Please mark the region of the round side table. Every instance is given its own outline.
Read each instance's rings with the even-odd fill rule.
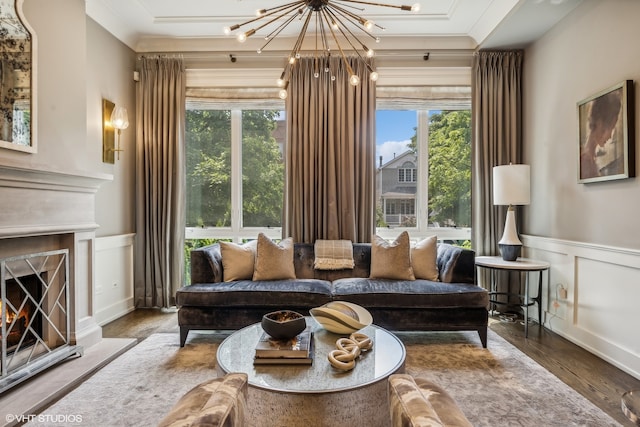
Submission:
[[[489,293],[490,303],[495,307],[496,304],[507,304],[506,302],[498,300],[498,296],[514,296],[520,299],[519,305],[524,309],[524,320],[525,338],[528,337],[529,307],[535,304],[538,304],[538,323],[542,326],[542,294],[543,272],[547,272],[547,281],[549,281],[549,275],[550,263],[528,258],[519,258],[515,261],[505,261],[501,256],[479,256],[475,258],[475,267],[487,269],[491,272],[490,277],[490,289]],[[524,275],[524,280],[525,286],[524,293],[500,292],[497,291],[496,276],[494,273],[499,270],[506,271],[514,271],[520,273],[521,277]],[[529,273],[539,272],[538,283],[537,296],[533,297],[529,296]]]
[[[640,426],[640,390],[638,390],[625,392],[622,396],[621,401],[621,407],[623,412],[627,418],[633,422],[638,426]]]

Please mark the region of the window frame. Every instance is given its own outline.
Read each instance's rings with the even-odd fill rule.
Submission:
[[[427,202],[429,198],[428,190],[429,166],[428,156],[421,153],[428,153],[429,135],[429,111],[438,111],[471,110],[471,104],[453,108],[438,108],[434,106],[427,108],[413,108],[405,106],[404,110],[415,110],[417,114],[417,129],[416,133],[417,141],[417,190],[415,196],[415,205],[416,227],[392,226],[376,227],[376,234],[387,240],[393,240],[403,231],[407,231],[412,241],[418,241],[428,236],[435,235],[439,241],[462,241],[471,240],[471,227],[438,227],[430,226],[428,222],[428,209]],[[388,110],[399,109],[392,106],[379,105],[376,110]],[[378,185],[377,179],[375,185]],[[427,183],[426,185],[420,183]]]
[[[231,227],[185,227],[185,239],[214,239],[227,240],[239,243],[256,238],[260,232],[273,239],[281,239],[282,227],[243,227],[243,216],[242,159],[243,144],[242,129],[242,112],[253,108],[210,108],[220,110],[226,110],[231,111]],[[257,107],[252,110],[285,110],[283,108],[263,108]]]
[[[216,109],[232,110],[232,126],[238,126],[240,130],[237,139],[232,136],[232,227],[185,227],[185,239],[221,239],[238,242],[254,239],[260,231],[273,239],[280,239],[282,235],[282,227],[242,227],[242,151],[241,122],[233,123],[234,109],[241,118],[242,110],[275,109],[285,110],[284,103],[275,99],[275,95],[263,89],[267,84],[259,85],[263,78],[262,72],[256,75],[256,88],[244,88],[248,91],[258,88],[258,92],[266,92],[254,100],[246,97],[241,100],[224,95],[240,89],[231,84],[221,86],[221,76],[216,72],[203,73],[191,71],[188,75],[188,87],[195,88],[211,87],[210,92],[224,92],[220,99],[212,102],[219,105]],[[453,89],[451,99],[443,101],[441,96],[437,99],[431,99],[430,93],[436,91],[441,95],[443,82],[438,80],[436,85],[432,77],[426,76],[422,70],[419,77],[409,73],[418,86],[402,86],[407,80],[404,70],[401,77],[389,76],[385,81],[388,86],[378,84],[377,110],[409,109],[418,111],[418,124],[417,135],[418,141],[425,141],[428,145],[428,110],[471,110],[471,104],[469,95],[470,69],[465,69],[452,74],[445,83]],[[421,143],[418,148],[417,174],[418,190],[415,201],[417,227],[386,227],[376,228],[376,233],[385,239],[394,240],[400,232],[406,230],[414,241],[435,234],[439,241],[462,241],[471,239],[471,228],[429,227],[422,218],[427,218],[427,207],[424,201],[428,199],[428,185],[419,186],[419,182],[428,182],[428,159],[421,154]],[[234,72],[225,78],[231,82],[238,78]],[[203,101],[200,97],[197,102],[206,104],[211,101]],[[406,92],[411,93],[411,100],[406,97]],[[429,149],[427,144],[422,150]],[[233,221],[233,217],[240,220]]]

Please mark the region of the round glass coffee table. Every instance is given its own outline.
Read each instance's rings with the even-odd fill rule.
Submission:
[[[312,425],[320,426],[351,425],[386,426],[390,425],[387,391],[387,379],[391,374],[404,372],[404,367],[406,352],[403,344],[397,337],[384,329],[371,325],[359,331],[373,339],[373,348],[361,354],[353,370],[345,372],[333,368],[327,359],[329,352],[334,349],[336,340],[344,336],[331,333],[321,328],[316,321],[308,317],[307,324],[312,326],[314,331],[313,365],[253,365],[255,346],[263,331],[259,323],[236,331],[221,343],[217,352],[217,369],[220,376],[230,372],[245,372],[249,382],[246,417],[247,425],[254,426]]]

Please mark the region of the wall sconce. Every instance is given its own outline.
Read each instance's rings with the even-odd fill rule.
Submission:
[[[125,151],[121,148],[120,141],[121,131],[127,128],[129,124],[127,110],[121,106],[116,107],[114,103],[103,98],[103,162],[114,164],[115,160],[114,153],[118,153],[117,158],[119,161],[120,152]],[[115,130],[117,130],[118,139],[117,140],[117,146],[115,139]]]
[[[112,150],[118,153],[117,160],[119,160],[120,152],[125,151],[121,147],[120,143],[121,131],[125,129],[129,126],[128,116],[126,108],[121,106],[117,106],[112,112],[111,117],[111,123],[113,127],[117,130],[117,147]]]

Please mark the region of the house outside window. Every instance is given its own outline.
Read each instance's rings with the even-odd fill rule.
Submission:
[[[421,109],[411,110],[383,110],[378,108],[376,120],[377,132],[376,198],[377,204],[377,234],[390,240],[395,238],[401,230],[407,230],[414,241],[435,233],[440,240],[462,243],[470,239],[471,223],[471,162],[470,109],[450,110]]]
[[[417,182],[417,171],[413,162],[405,162],[402,167],[398,169],[398,182],[402,183],[407,182]]]

